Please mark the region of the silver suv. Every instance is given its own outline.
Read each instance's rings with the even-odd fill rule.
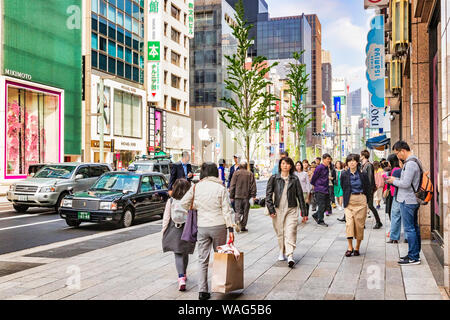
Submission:
[[[154,159],[147,160],[143,159],[141,160],[139,159],[131,164],[135,166],[136,170],[136,171],[149,172],[158,172],[163,174],[167,180],[168,182],[170,178],[171,164],[172,166],[172,164],[170,160],[152,160]]]
[[[15,210],[19,212],[24,212],[30,207],[48,207],[53,208],[57,211],[64,197],[72,192],[84,191],[90,188],[103,173],[112,171],[110,165],[106,164],[92,163],[59,163],[55,164],[48,164],[39,170],[35,175],[24,180],[11,185],[6,197],[12,203]]]

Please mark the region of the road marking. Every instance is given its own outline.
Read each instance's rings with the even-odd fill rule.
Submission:
[[[35,217],[48,214],[49,213],[53,211],[47,211],[49,212],[45,212],[38,214],[26,214],[15,216],[8,217],[2,218],[0,218],[0,221],[5,220],[16,219],[20,218]]]
[[[60,221],[64,221],[64,219],[54,219],[56,220],[51,220],[47,221],[34,223],[21,225],[17,226],[8,227],[0,229],[0,231],[8,230],[13,229],[24,227],[36,225],[50,223]]]

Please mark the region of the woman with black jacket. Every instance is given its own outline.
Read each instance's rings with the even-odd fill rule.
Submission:
[[[277,236],[280,252],[279,261],[285,261],[287,255],[288,266],[292,268],[295,263],[293,257],[293,253],[296,246],[297,237],[298,209],[299,205],[302,212],[306,212],[306,206],[300,181],[294,173],[295,166],[292,158],[282,158],[279,163],[279,173],[272,176],[267,183],[266,196],[266,204],[269,214],[272,219],[274,229]]]
[[[341,184],[343,191],[343,201],[345,210],[346,226],[346,232],[348,243],[348,249],[345,254],[346,257],[350,257],[351,255],[360,256],[359,249],[364,236],[364,229],[368,208],[367,199],[370,193],[372,192],[367,174],[359,170],[359,155],[355,154],[350,154],[346,159],[346,164],[348,165],[349,169],[342,172],[341,177]],[[356,238],[356,246],[353,250],[353,238]]]

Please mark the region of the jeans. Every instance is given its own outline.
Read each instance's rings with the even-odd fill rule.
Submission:
[[[395,197],[392,201],[391,214],[390,212],[391,221],[390,236],[390,240],[400,240],[401,226],[401,220],[400,203],[396,201]]]
[[[327,209],[327,208],[330,204],[329,195],[320,192],[316,192],[315,194],[316,200],[318,207],[317,211],[312,215],[318,220],[319,224],[320,222],[324,222],[324,213]]]
[[[400,203],[401,219],[403,220],[406,237],[408,241],[408,257],[413,260],[417,260],[420,259],[421,243],[420,229],[418,223],[418,212],[419,204],[408,204],[404,203]]]

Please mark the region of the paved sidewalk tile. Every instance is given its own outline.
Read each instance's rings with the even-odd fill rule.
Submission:
[[[212,293],[212,300],[278,299],[283,300],[371,300],[375,299],[398,300],[441,300],[442,296],[425,258],[421,254],[422,264],[415,266],[401,266],[397,264],[399,256],[407,252],[407,244],[387,244],[386,234],[389,229],[389,219],[379,210],[384,225],[382,229],[374,230],[374,217],[369,218],[366,223],[365,236],[360,249],[361,256],[344,257],[348,242],[345,236],[345,224],[335,220],[344,213],[336,210],[334,215],[325,218],[329,228],[320,227],[312,220],[298,226],[298,234],[294,258],[296,262],[294,268],[289,268],[286,261],[278,261],[279,250],[270,217],[264,215],[262,209],[251,211],[248,227],[250,232],[236,234],[236,245],[244,254],[244,289],[226,294]],[[79,299],[108,300],[146,299],[157,300],[198,300],[198,273],[197,250],[189,257],[187,291],[179,292],[173,253],[163,253],[161,247],[161,233],[156,233],[69,258],[50,260],[39,266],[0,277],[0,299],[27,300]],[[68,285],[73,266],[80,269],[80,279],[79,288]],[[211,286],[212,269],[209,268],[208,279]],[[213,256],[211,251],[210,268]]]

